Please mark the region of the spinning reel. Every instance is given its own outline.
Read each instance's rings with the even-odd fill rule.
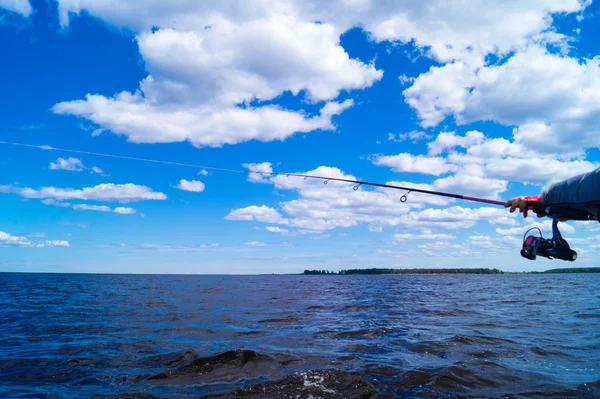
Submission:
[[[526,258],[534,261],[538,255],[552,259],[554,258],[569,261],[575,261],[577,258],[577,253],[571,249],[568,243],[562,236],[557,226],[559,219],[554,217],[552,227],[553,236],[549,239],[543,238],[540,228],[531,228],[525,232],[523,240],[523,246],[521,251],[521,255]],[[539,230],[540,236],[526,235],[533,230]]]

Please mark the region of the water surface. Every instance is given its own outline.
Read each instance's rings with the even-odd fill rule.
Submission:
[[[0,274],[0,398],[162,397],[173,398],[203,397],[304,398],[437,398],[600,397],[600,274],[511,275],[253,276]]]

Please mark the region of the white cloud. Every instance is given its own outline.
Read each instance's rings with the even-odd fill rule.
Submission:
[[[283,140],[297,132],[308,132],[318,129],[335,130],[331,118],[352,105],[352,101],[332,102],[341,92],[369,87],[383,76],[374,66],[351,58],[339,44],[339,33],[333,25],[304,20],[279,8],[255,2],[252,7],[239,4],[240,9],[233,13],[219,4],[205,5],[194,4],[163,6],[149,3],[145,13],[154,14],[156,5],[163,10],[153,15],[159,20],[144,22],[136,39],[149,74],[135,93],[123,92],[111,98],[90,94],[84,99],[56,104],[53,110],[57,113],[73,114],[93,122],[101,127],[126,136],[131,142],[144,143],[188,141],[197,146],[220,146],[254,140],[264,141]],[[80,6],[117,24],[136,24],[135,3],[119,4],[121,12],[118,17],[98,3],[60,1],[62,19],[69,10],[78,12]],[[275,98],[287,91],[313,102],[325,102],[318,114],[312,115],[261,103]],[[257,106],[247,106],[251,101],[257,101]],[[151,31],[151,26],[161,26],[158,30]]]
[[[55,170],[80,171],[84,171],[85,167],[80,159],[70,157],[72,158],[67,158],[69,159],[58,158],[56,162],[51,162],[49,166],[50,170]]]
[[[508,180],[517,181],[542,185],[550,181],[560,181],[579,174],[589,172],[597,168],[598,164],[583,160],[561,161],[553,159],[533,158],[518,159],[516,158],[505,158],[503,159],[492,160],[485,165],[485,171],[487,176],[500,178]]]
[[[489,223],[493,224],[497,224],[511,226],[515,226],[519,225],[519,222],[515,219],[516,215],[516,214],[510,214],[514,216],[513,217],[505,216],[489,219]]]
[[[58,158],[56,162],[51,162],[49,166],[50,170],[60,170],[75,171],[80,172],[87,169],[81,160],[77,158],[70,157],[66,159],[62,158]],[[92,173],[102,174],[105,172],[97,166],[93,166],[91,169]]]
[[[409,153],[399,153],[401,154],[391,156],[377,155],[370,157],[373,164],[380,166],[388,166],[397,172],[408,172],[428,174],[439,176],[439,175],[447,173],[456,169],[454,165],[448,163],[444,158],[438,157],[431,157],[420,155],[413,155]]]
[[[32,243],[26,237],[18,236],[14,236],[8,233],[0,231],[0,247],[15,246],[32,246]]]
[[[196,174],[201,175],[205,176],[209,174],[209,172],[204,169],[203,169]]]
[[[189,140],[194,146],[206,146],[219,147],[225,144],[234,144],[251,140],[267,141],[282,140],[297,132],[309,132],[317,129],[328,130],[335,129],[330,119],[352,105],[352,99],[339,104],[329,103],[321,109],[320,115],[308,118],[297,112],[283,110],[275,106],[249,107],[243,109],[234,107],[224,109],[192,107],[185,105],[177,106],[178,111],[172,111],[173,106],[148,104],[146,99],[139,93],[132,95],[128,93],[121,93],[116,99],[109,99],[99,95],[87,95],[85,100],[79,100],[57,104],[53,109],[57,113],[72,114],[89,119],[116,133],[126,135],[131,143],[167,143]]]
[[[457,173],[455,175],[435,180],[432,185],[435,189],[440,191],[482,197],[492,199],[498,199],[500,193],[506,191],[507,185],[506,181],[476,176],[471,175],[467,173]]]
[[[136,213],[135,209],[127,207],[117,207],[113,209],[114,214],[115,213],[122,214],[126,214],[126,215],[130,214],[134,214]]]
[[[18,188],[12,187],[11,191],[25,198],[49,199],[58,201],[69,200],[91,200],[113,202],[129,202],[149,200],[166,200],[166,195],[160,192],[154,192],[151,188],[144,186],[130,183],[126,184],[120,184],[106,183],[90,187],[86,187],[79,189],[48,187],[43,187],[39,189],[25,188]]]
[[[113,208],[106,206],[102,205],[80,204],[72,204],[68,202],[64,202],[51,199],[45,199],[40,202],[46,205],[50,205],[67,208],[71,208],[75,210],[86,211],[112,212],[120,214],[134,214],[136,213],[135,209],[127,207],[119,207]]]
[[[397,2],[379,3],[359,0],[355,1],[338,0],[324,3],[316,1],[293,0],[276,2],[244,1],[236,2],[234,8],[215,1],[197,2],[193,0],[181,0],[166,8],[161,0],[150,0],[141,4],[133,0],[108,3],[104,1],[90,0],[59,0],[59,10],[62,24],[67,25],[70,12],[75,13],[85,10],[118,26],[128,26],[138,31],[149,31],[153,26],[174,27],[183,31],[192,30],[210,25],[214,30],[219,17],[238,24],[250,20],[262,20],[285,13],[306,21],[323,21],[336,27],[337,32],[341,33],[359,24],[378,41],[386,40],[408,42],[413,38],[420,47],[430,47],[430,52],[440,60],[447,60],[471,51],[505,53],[530,41],[533,35],[549,30],[552,23],[551,13],[579,13],[589,2],[574,0],[524,1],[488,1],[484,3],[451,3],[441,0],[430,1],[425,4],[421,2]]]
[[[264,229],[270,232],[282,234],[286,234],[289,233],[289,230],[275,226],[268,226]]]
[[[577,152],[584,148],[600,146],[600,111],[600,59],[580,59],[550,52],[545,47],[533,45],[523,49],[500,65],[467,64],[461,61],[436,67],[416,78],[412,86],[404,90],[406,102],[416,110],[423,126],[429,127],[437,125],[449,115],[453,115],[459,124],[491,120],[510,126],[517,126],[514,131],[515,142],[542,152],[556,153]]]
[[[15,236],[5,232],[0,231],[0,248],[5,247],[21,247],[42,248],[47,246],[50,247],[54,246],[69,247],[69,242],[62,240],[50,240],[35,242],[31,241],[27,238],[22,236]],[[41,236],[39,235],[35,235],[36,238]],[[30,235],[33,237],[34,235]]]
[[[58,201],[54,199],[48,198],[50,199],[43,199],[41,202],[46,205],[50,205],[68,208],[66,207],[71,207],[72,204],[67,202]]]
[[[487,53],[502,55],[525,48],[533,43],[565,43],[566,37],[552,30],[552,14],[579,13],[588,3],[576,0],[524,1],[490,1],[478,4],[451,4],[442,0],[423,2],[390,2],[386,4],[364,1],[335,1],[327,2],[288,0],[275,2],[243,1],[229,7],[218,1],[201,2],[186,0],[166,5],[160,1],[135,1],[103,2],[95,0],[59,0],[59,13],[62,24],[67,26],[70,16],[84,11],[117,26],[133,29],[142,58],[149,73],[135,93],[123,92],[111,98],[89,94],[86,99],[57,104],[53,111],[77,115],[118,134],[126,135],[131,142],[168,142],[188,140],[198,146],[218,146],[252,140],[282,140],[296,132],[307,132],[318,129],[335,129],[330,119],[351,104],[326,103],[320,117],[260,104],[287,91],[313,102],[332,101],[342,92],[367,88],[382,78],[382,71],[350,57],[340,45],[340,35],[352,27],[361,26],[374,41],[412,43],[434,58],[457,70],[449,73],[442,66],[438,75],[463,74],[463,79],[437,79],[428,85],[431,96],[423,92],[423,75],[415,79],[409,91],[422,91],[421,95],[406,95],[429,125],[437,123],[448,113],[457,110],[453,103],[464,104],[474,65],[480,65]],[[255,101],[256,107],[237,108],[237,104]],[[400,80],[407,84],[411,79],[403,75]],[[425,111],[426,103],[437,103]]]
[[[428,142],[429,154],[432,155],[438,155],[444,152],[445,150],[457,147],[469,148],[484,141],[485,135],[477,130],[472,131],[468,131],[464,136],[457,136],[455,132],[443,132],[439,133],[435,140],[429,143]]]
[[[77,204],[72,206],[73,209],[78,210],[87,210],[105,212],[110,212],[113,210],[109,207],[107,206],[103,206],[84,204]]]
[[[46,240],[45,243],[46,246],[51,247],[69,247],[70,245],[68,241],[62,240]]]
[[[273,171],[271,163],[267,162],[260,163],[246,163],[242,165],[242,166],[250,171],[248,177],[248,181],[258,183],[268,183],[268,180],[266,179],[267,175],[272,175]]]
[[[220,247],[219,243],[206,244],[202,244],[172,245],[168,245],[149,243],[143,243],[139,244],[139,248],[147,250],[151,250],[163,252],[194,252],[203,251],[209,249],[214,249]]]
[[[29,17],[32,12],[32,8],[28,0],[0,0],[0,8],[4,8],[22,15],[25,17]]]
[[[250,241],[252,242],[247,242],[243,245],[251,246],[255,246],[259,247],[267,245],[266,244],[262,242],[256,241]]]
[[[287,219],[283,218],[280,213],[276,211],[276,210],[265,205],[259,206],[254,205],[243,208],[233,210],[224,218],[227,220],[242,220],[249,221],[253,220],[267,223],[286,224],[288,223]]]
[[[496,199],[507,189],[509,181],[545,186],[554,181],[559,181],[576,175],[594,170],[600,164],[577,158],[577,154],[564,154],[556,155],[539,153],[521,144],[501,138],[489,138],[479,131],[469,131],[464,136],[458,135],[454,132],[442,132],[432,142],[428,143],[429,151],[428,155],[416,155],[402,153],[391,157],[384,162],[379,161],[375,164],[388,166],[399,173],[404,165],[406,170],[426,168],[419,162],[434,158],[443,167],[437,171],[449,170],[455,174],[435,180],[427,189],[431,190],[457,193]],[[446,158],[439,156],[431,157],[432,154],[438,155],[446,152]],[[433,163],[425,161],[424,165],[429,167]],[[378,160],[377,156],[371,158]]]
[[[179,189],[180,190],[194,192],[203,192],[205,189],[205,185],[201,181],[193,180],[189,181],[184,179],[181,179],[179,183],[175,188]]]
[[[549,238],[552,234],[552,220],[546,219],[541,222],[533,222],[528,225],[520,227],[508,228],[509,229],[496,228],[496,232],[501,235],[506,236],[523,236],[524,233],[531,228],[539,228],[544,234],[548,234]],[[561,232],[569,234],[575,233],[575,228],[571,225],[567,223],[559,223],[558,227]],[[536,235],[540,232],[535,231],[531,233]]]

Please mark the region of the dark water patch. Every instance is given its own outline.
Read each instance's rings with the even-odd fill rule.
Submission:
[[[490,350],[485,349],[477,351],[471,352],[470,351],[469,355],[475,358],[482,359],[491,359],[496,357],[499,355],[495,352]]]
[[[392,395],[382,395],[365,379],[357,373],[350,373],[337,370],[315,370],[288,376],[279,381],[264,382],[243,387],[229,393],[214,395],[208,395],[201,397],[205,399],[220,398],[224,399],[235,398],[251,398],[278,399],[282,398],[307,399],[323,398],[374,399],[393,399]]]
[[[308,310],[321,310],[326,308],[324,306],[316,305],[312,305],[314,306],[310,306],[305,309]]]
[[[296,323],[300,321],[300,317],[299,317],[295,315],[291,315],[283,318],[272,318],[260,320],[257,322],[260,324],[289,324]]]
[[[537,346],[530,348],[531,351],[537,355],[547,357],[567,357],[565,358],[572,357],[568,354],[563,352],[543,349]]]
[[[153,383],[170,384],[176,383],[179,384],[187,384],[218,381],[223,382],[236,382],[242,380],[271,376],[275,376],[282,373],[282,368],[280,363],[271,356],[250,350],[244,350],[240,349],[227,351],[213,356],[202,357],[192,360],[189,364],[151,376],[146,380]]]
[[[488,336],[477,335],[473,335],[467,336],[461,335],[453,337],[448,342],[453,343],[468,345],[497,345],[512,344],[516,344],[516,342],[512,340],[503,338]]]
[[[136,367],[155,368],[176,367],[191,363],[191,362],[199,357],[194,350],[189,350],[187,351],[179,352],[156,355],[147,357],[129,364],[131,368]]]
[[[529,398],[552,398],[556,399],[569,398],[591,399],[600,398],[600,381],[587,384],[581,384],[572,389],[563,389],[559,386],[553,385],[549,385],[539,390],[534,390],[525,392],[513,393],[508,393],[502,396],[504,398],[514,399]]]
[[[432,341],[427,341],[423,342],[417,343],[409,345],[408,349],[416,353],[429,354],[438,355],[438,356],[446,354],[449,349],[449,344],[444,342]]]
[[[600,313],[580,313],[575,316],[575,317],[583,319],[600,319]]]
[[[253,337],[262,336],[268,334],[268,332],[267,331],[259,330],[254,330],[252,331],[247,331],[237,332],[232,335],[234,337]]]
[[[464,366],[451,366],[440,370],[412,370],[398,375],[396,381],[389,383],[396,388],[396,393],[405,396],[418,393],[422,397],[449,397],[450,393],[459,397],[464,397],[467,392],[483,388],[489,391],[494,388],[502,386],[502,383],[479,373],[476,371]]]

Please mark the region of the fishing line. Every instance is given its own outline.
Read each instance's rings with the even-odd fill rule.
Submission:
[[[48,151],[56,151],[105,157],[145,162],[212,170],[246,174],[247,173],[254,173],[269,176],[275,176],[300,177],[306,179],[322,180],[325,185],[330,181],[349,183],[353,184],[353,190],[357,191],[361,185],[400,190],[407,191],[400,198],[400,202],[406,202],[409,194],[413,192],[438,196],[490,204],[504,206],[506,202],[469,196],[458,194],[408,187],[365,181],[295,173],[263,172],[259,171],[234,169],[192,164],[128,156],[87,151],[54,147],[46,145],[36,145],[14,142],[0,141],[0,144],[40,149]]]

